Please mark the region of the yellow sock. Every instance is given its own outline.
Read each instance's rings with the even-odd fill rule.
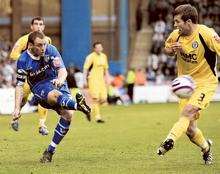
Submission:
[[[39,127],[44,126],[45,126],[46,119],[47,115],[47,112],[48,110],[39,105],[38,106],[39,123]]]
[[[182,117],[179,118],[178,122],[175,123],[167,137],[167,139],[173,139],[171,140],[175,141],[185,132],[186,132],[190,122],[189,118],[187,117],[182,116]]]
[[[100,107],[99,103],[94,103],[92,107],[92,112],[96,120],[101,119],[100,112]]]
[[[192,142],[198,146],[203,149],[207,149],[209,146],[206,140],[203,135],[202,131],[198,128],[197,128],[195,132],[195,135],[193,137],[189,137],[191,141]]]

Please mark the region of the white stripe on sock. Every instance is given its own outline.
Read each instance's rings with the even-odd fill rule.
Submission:
[[[59,133],[61,132],[58,132],[55,128],[55,132],[61,136],[63,137],[65,136]]]
[[[52,141],[51,141],[50,145],[55,148],[56,148],[57,144]]]
[[[64,129],[68,129],[70,127],[66,127],[59,123],[57,124]]]

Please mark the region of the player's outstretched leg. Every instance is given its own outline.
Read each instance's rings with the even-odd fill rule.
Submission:
[[[211,165],[213,162],[213,156],[211,151],[212,141],[209,139],[208,138],[207,142],[209,146],[209,148],[207,150],[205,149],[202,150],[203,155],[203,159],[206,165]]]
[[[168,151],[172,149],[174,145],[174,141],[175,143],[176,141],[179,137],[181,137],[182,134],[187,131],[187,129],[189,126],[190,119],[188,117],[182,116],[181,116],[178,121],[178,122],[175,123],[172,128],[166,139],[160,146],[157,151],[157,154],[162,156],[163,155]]]
[[[61,141],[63,138],[67,133],[69,129],[70,124],[71,122],[67,120],[62,117],[61,117],[55,129],[53,138],[50,144],[46,150],[45,150],[41,159],[40,160],[41,163],[45,163],[50,162],[52,161],[52,157],[55,152],[57,146]]]
[[[84,113],[86,116],[89,122],[90,120],[91,122],[91,111],[90,107],[86,104],[85,99],[81,93],[77,93],[76,95],[77,109],[78,110]]]
[[[90,115],[91,111],[90,107],[86,104],[85,99],[81,93],[77,93],[76,96],[76,102],[69,97],[70,96],[64,95],[60,95],[57,100],[57,104],[63,109],[72,110],[78,110],[84,113],[89,121],[91,120]]]
[[[160,146],[157,151],[157,154],[161,156],[162,156],[168,151],[172,149],[174,145],[174,141],[172,139],[168,139],[164,141]]]

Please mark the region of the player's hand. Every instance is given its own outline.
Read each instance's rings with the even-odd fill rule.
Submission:
[[[174,52],[174,53],[179,52],[183,53],[184,51],[181,44],[178,42],[176,42],[172,44],[171,47]]]
[[[58,79],[53,79],[52,82],[53,85],[57,88],[61,87],[64,83],[64,82]]]
[[[85,89],[89,88],[88,87],[88,84],[86,82],[83,87]]]
[[[88,84],[86,80],[83,85],[83,88],[86,89],[88,88]]]
[[[12,120],[10,124],[12,129],[15,131],[18,131],[19,129],[19,125],[18,121],[21,116],[20,111],[20,109],[15,109],[13,113],[12,114]]]
[[[14,131],[18,131],[19,129],[19,124],[18,120],[13,121],[11,123],[11,127]]]

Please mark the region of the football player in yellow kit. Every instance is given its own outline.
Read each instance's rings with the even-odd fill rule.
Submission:
[[[109,76],[108,67],[108,62],[107,57],[103,52],[102,54],[103,48],[102,43],[100,42],[94,42],[93,47],[94,51],[86,57],[86,59],[84,65],[84,81],[85,85],[83,86],[88,87],[88,89],[89,93],[92,99],[92,104],[91,108],[92,110],[92,114],[95,118],[97,123],[104,123],[104,121],[101,116],[100,111],[100,105],[106,102],[107,98],[107,77]]]
[[[44,23],[43,18],[39,17],[34,17],[31,22],[30,28],[31,30],[31,32],[19,38],[16,42],[10,54],[10,58],[17,61],[23,51],[25,51],[27,48],[28,37],[30,33],[35,31],[39,31],[43,32],[45,27]],[[49,131],[48,131],[46,126],[45,123],[47,115],[47,109],[44,108],[39,105],[38,106],[38,113],[40,118],[39,119],[39,133],[43,135],[48,135]],[[24,92],[23,96],[23,100],[22,104],[24,104],[27,102],[29,94],[31,93],[30,88],[27,82],[26,82],[23,87]],[[18,129],[18,122],[16,121],[12,121],[12,128],[17,131]],[[46,36],[45,39],[48,44],[51,44],[51,40],[50,38]]]
[[[158,155],[163,155],[173,147],[177,139],[184,133],[189,137],[190,141],[200,147],[203,154],[203,159],[206,164],[212,164],[213,160],[212,154],[210,148],[212,144],[210,140],[205,139],[201,131],[197,126],[197,119],[199,118],[201,110],[205,109],[211,101],[217,87],[218,79],[216,72],[216,64],[217,54],[220,55],[220,48],[219,37],[213,29],[207,27],[207,26],[198,24],[198,13],[195,7],[194,7],[189,4],[185,4],[177,7],[174,12],[174,27],[177,27],[169,36],[165,43],[165,52],[170,55],[175,55],[177,59],[177,63],[178,75],[190,75],[194,79],[196,86],[195,90],[191,97],[187,99],[181,99],[179,103],[180,109],[180,116],[178,121],[173,126],[164,142],[160,146],[157,151]]]

